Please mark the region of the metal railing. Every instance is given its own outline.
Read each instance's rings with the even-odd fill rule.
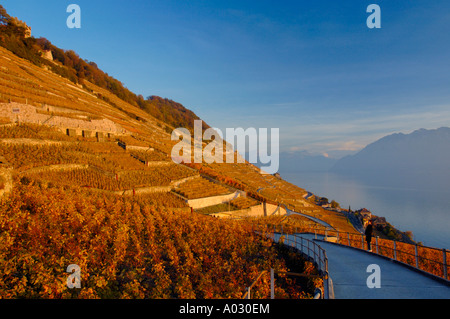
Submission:
[[[384,239],[377,237],[372,237],[371,242],[371,247],[372,253],[387,257],[422,271],[445,281],[450,285],[449,277],[450,267],[450,251],[446,249],[442,249],[414,244],[407,243],[389,239]],[[320,226],[308,227],[285,227],[283,231],[287,233],[309,233],[318,236],[323,236],[325,240],[338,244],[364,250],[368,250],[366,239],[364,234],[352,232],[344,232]]]
[[[296,249],[305,256],[313,262],[318,270],[320,275],[323,279],[324,283],[324,299],[334,299],[334,291],[332,281],[328,271],[328,259],[325,251],[320,245],[313,241],[305,238],[296,233],[292,234],[284,233],[281,227],[280,239],[284,237],[284,244],[288,246],[292,247]],[[273,236],[273,240],[275,240],[276,229],[274,228]]]
[[[371,244],[372,252],[392,259],[413,267],[444,280],[450,286],[449,276],[450,268],[450,252],[446,249],[440,249],[416,244],[412,244],[388,239],[382,239],[378,237],[373,237],[370,243]],[[333,228],[315,225],[313,228],[315,234],[321,233],[327,238],[335,235],[337,244],[345,245],[365,250],[367,246],[364,234],[360,233],[340,232]],[[291,204],[284,205],[286,209],[292,208],[291,212],[295,213],[295,208]]]
[[[305,277],[316,278],[322,278],[322,276],[312,275],[299,273],[274,271],[274,269],[270,269],[270,299],[275,299],[275,273],[279,274],[283,274],[291,276]],[[251,292],[253,287],[254,287],[264,274],[268,273],[268,271],[262,271],[253,282],[247,289],[242,299],[251,299]],[[325,298],[323,291],[319,288],[315,288],[313,299],[321,299]]]
[[[370,246],[372,252],[395,260],[444,279],[448,281],[448,271],[450,267],[448,263],[448,251],[445,249],[440,249],[413,244],[387,239],[382,239],[378,237],[371,237]],[[337,244],[349,246],[366,250],[370,250],[364,234],[359,234],[335,231],[327,231],[326,238],[334,235]]]
[[[302,274],[290,272],[276,272],[278,273],[293,276],[316,278],[320,278],[323,279],[324,287],[324,291],[317,289],[314,293],[314,299],[334,299],[334,293],[333,284],[328,272],[328,259],[325,250],[322,248],[315,242],[302,237],[297,234],[277,233],[274,227],[274,231],[270,233],[266,233],[273,241],[277,241],[287,246],[294,248],[314,264],[318,271],[319,275]],[[244,294],[243,299],[250,299],[251,295],[251,290],[255,285],[267,271],[262,271],[254,281],[247,289],[246,293]],[[274,299],[274,287],[275,283],[274,276],[274,271],[272,268],[270,271],[271,299]]]
[[[247,287],[247,290],[242,299],[251,299],[251,290],[255,285],[267,271],[262,271],[249,287]],[[274,270],[272,269],[270,270],[271,278],[271,299],[274,299]]]

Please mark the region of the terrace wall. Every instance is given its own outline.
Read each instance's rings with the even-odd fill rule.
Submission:
[[[188,205],[194,209],[198,209],[220,204],[225,203],[242,195],[246,193],[241,191],[237,191],[232,193],[223,195],[214,196],[188,200]]]
[[[277,215],[286,215],[286,210],[279,206],[271,204],[266,203],[266,206],[264,210],[264,203],[259,204],[261,205],[256,205],[246,209],[231,211],[217,213],[211,215],[215,217],[228,218],[236,218],[255,217],[259,217]]]
[[[167,193],[171,191],[171,186],[153,186],[151,187],[147,187],[137,188],[133,190],[117,191],[113,193],[124,196],[129,196],[142,194],[155,193]]]
[[[90,133],[95,137],[95,132],[102,132],[106,134],[121,135],[127,133],[124,129],[109,119],[97,119],[85,120],[62,116],[54,116],[46,114],[37,113],[37,108],[31,105],[16,103],[0,103],[0,117],[4,118],[8,118],[13,122],[26,123],[43,124],[50,126],[58,127],[63,133],[73,135],[82,135]],[[69,114],[74,112],[73,110],[58,108],[60,112]],[[47,106],[42,109],[46,111],[51,107]]]
[[[154,149],[148,146],[138,146],[130,145],[126,145],[126,150],[137,151],[154,151]]]

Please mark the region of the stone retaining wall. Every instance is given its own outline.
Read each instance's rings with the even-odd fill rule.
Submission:
[[[224,195],[214,196],[202,198],[194,199],[188,199],[187,204],[194,209],[198,209],[216,205],[229,202],[229,201],[234,199],[246,193],[241,191],[237,191],[232,193]]]
[[[95,132],[100,132],[118,135],[126,134],[126,130],[119,125],[108,119],[94,119],[86,120],[60,116],[54,116],[47,114],[38,113],[36,107],[31,105],[16,103],[0,103],[0,117],[4,118],[8,118],[13,122],[38,124],[57,127],[64,133],[75,135],[91,134],[95,137]],[[70,114],[75,112],[73,110],[58,108],[60,112],[64,109],[64,113]],[[46,111],[48,107],[44,106],[41,110]],[[53,111],[50,108],[49,111]]]
[[[256,217],[260,217],[276,215],[276,216],[280,215],[283,216],[287,213],[285,209],[279,206],[271,204],[265,203],[267,204],[261,203],[260,205],[256,205],[246,209],[231,211],[216,213],[211,215],[215,217],[226,218],[235,218]]]
[[[152,187],[145,187],[122,191],[116,191],[113,193],[120,195],[127,196],[143,194],[154,193],[166,193],[171,192],[172,189],[171,186],[154,186]]]

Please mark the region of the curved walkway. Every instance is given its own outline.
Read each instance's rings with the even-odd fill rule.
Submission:
[[[290,210],[286,205],[282,204],[285,208],[288,216],[291,215],[298,215],[304,217],[313,221],[326,227],[329,227],[330,229],[334,229],[334,227],[322,220],[312,216],[297,212]]]
[[[323,241],[318,237],[320,246],[325,250],[328,260],[328,271],[334,286],[334,295],[336,299],[450,299],[450,287],[442,282],[391,260],[372,253]],[[380,288],[369,288],[367,282],[374,283],[373,279],[375,273],[373,269],[367,268],[371,265],[375,265],[379,266],[379,278]],[[297,234],[306,239],[314,240],[314,234]]]

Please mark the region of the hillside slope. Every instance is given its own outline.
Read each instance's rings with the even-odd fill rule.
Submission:
[[[44,38],[37,39],[31,36],[29,29],[26,23],[14,17],[9,16],[5,9],[0,4],[0,45],[22,58],[37,66],[50,70],[54,73],[85,89],[90,90],[88,82],[94,84],[98,87],[111,93],[127,103],[144,111],[154,117],[173,127],[181,127],[192,128],[195,120],[199,119],[197,115],[180,104],[170,100],[154,96],[150,96],[146,99],[140,95],[136,95],[125,87],[121,82],[99,69],[96,63],[85,60],[72,50],[64,50],[55,46],[48,40]],[[126,112],[131,111],[115,104],[105,96],[98,96],[107,102]],[[132,111],[130,115],[138,119],[139,115]],[[205,124],[205,128],[210,126]]]
[[[90,132],[95,141],[95,133],[110,134],[112,143],[119,140],[130,146],[136,146],[157,151],[168,159],[176,142],[171,140],[170,134],[172,127],[168,124],[153,117],[141,109],[126,102],[107,90],[85,80],[83,86],[76,85],[67,79],[58,75],[44,67],[40,67],[16,56],[12,52],[0,47],[0,101],[5,102],[0,109],[0,118],[5,123],[16,122],[42,124],[50,125],[65,133],[69,130],[74,130],[77,137]],[[249,192],[267,200],[281,201],[307,213],[317,214],[320,209],[303,199],[306,191],[271,175],[262,176],[257,167],[249,163],[241,164],[208,164],[204,163],[193,169],[202,169],[202,173]],[[99,125],[106,122],[108,126],[103,128]],[[259,188],[266,190],[257,194]],[[100,124],[95,126],[96,120]]]
[[[131,104],[109,90],[84,79],[82,84],[76,84],[67,78],[58,74],[46,64],[38,65],[16,55],[8,50],[0,47],[0,102],[4,102],[0,109],[0,120],[4,123],[19,122],[51,125],[64,133],[95,139],[96,135],[108,136],[111,142],[121,141],[129,147],[136,147],[154,151],[162,155],[166,159],[170,158],[172,148],[179,141],[172,141],[170,135],[174,127],[170,124],[154,117],[137,105]],[[303,198],[308,192],[271,175],[261,175],[259,169],[250,163],[238,164],[209,164],[203,163],[199,165],[191,165],[192,168],[233,187],[243,190],[260,200],[284,203],[292,208],[307,214],[317,215],[321,214],[331,224],[338,223],[347,228],[346,223],[342,223],[342,216],[333,212],[326,212]],[[174,111],[171,105],[177,105],[175,115],[183,107],[169,100],[151,97],[151,101],[158,104],[168,112]]]
[[[94,64],[78,59],[79,67],[69,65],[78,58],[74,52],[59,52],[44,39],[27,38],[0,9],[1,18],[0,49],[0,183],[4,190],[0,199],[0,298],[240,298],[261,270],[272,268],[276,270],[315,273],[311,264],[275,245],[264,236],[257,235],[246,221],[223,220],[194,212],[187,199],[174,190],[180,183],[184,189],[195,186],[194,180],[209,180],[204,191],[196,189],[195,196],[219,196],[230,190],[250,198],[247,205],[284,204],[296,210],[322,218],[334,227],[344,230],[354,230],[342,214],[325,210],[304,199],[306,191],[272,175],[263,175],[253,164],[175,164],[170,156],[173,145],[170,134],[176,125],[188,126],[195,116],[178,103],[156,97],[144,100],[134,95],[98,69]],[[283,298],[310,297],[320,280],[304,279],[286,280],[277,287],[277,295]],[[66,266],[77,263],[82,269],[82,289],[70,291],[66,287]],[[254,296],[267,296],[267,285],[254,287]],[[41,59],[39,51],[50,49],[54,61]],[[280,223],[289,220],[284,216],[277,216]]]

